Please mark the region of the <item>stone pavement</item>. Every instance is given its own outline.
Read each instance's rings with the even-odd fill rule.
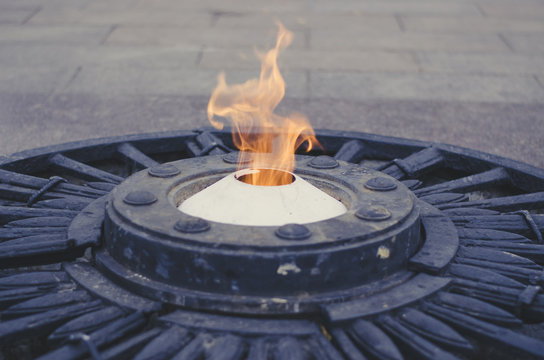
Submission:
[[[228,83],[240,82],[258,75],[259,64],[253,48],[265,49],[273,45],[276,32],[275,21],[279,20],[295,33],[294,43],[280,57],[280,66],[287,83],[287,95],[280,111],[300,111],[308,116],[315,127],[368,132],[449,143],[478,149],[544,167],[544,0],[276,0],[0,0],[0,154],[73,140],[134,133],[206,127],[205,107],[219,71],[225,69]]]

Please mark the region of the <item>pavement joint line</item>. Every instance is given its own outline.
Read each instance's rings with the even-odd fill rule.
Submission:
[[[209,10],[210,16],[210,27],[215,27],[221,15],[220,11],[214,10]]]
[[[64,85],[60,84],[59,86],[52,90],[50,94],[45,99],[44,103],[47,103],[51,101],[57,94],[62,93],[70,86],[80,73],[82,69],[82,66],[78,66],[74,72],[70,77],[64,84]]]
[[[119,26],[118,24],[113,24],[110,28],[109,30],[104,37],[100,42],[99,45],[104,45],[110,36]]]
[[[311,31],[309,28],[305,28],[303,34],[304,32],[304,45],[305,49],[311,49]]]
[[[210,9],[207,11],[210,15],[210,27],[215,27],[222,16],[223,17],[234,16],[234,17],[238,16],[242,16],[245,14],[237,11],[217,10]]]
[[[195,65],[198,67],[200,64],[202,60],[206,47],[204,44],[197,54],[196,60],[195,61]]]
[[[513,47],[502,33],[499,33],[497,34],[499,38],[511,52],[516,52],[514,48]]]
[[[479,4],[475,2],[476,3],[473,3],[474,6],[483,17],[488,17],[488,15],[484,10]]]
[[[397,23],[401,32],[406,32],[406,28],[404,23],[402,19],[400,14],[396,13],[394,16]]]
[[[21,25],[23,25],[27,24],[30,19],[31,19],[38,13],[42,10],[42,7],[40,6],[38,6],[35,10],[30,13],[27,17],[25,17],[21,23]]]
[[[537,75],[533,75],[534,78],[537,83],[544,89],[544,83],[542,83],[542,82]]]
[[[306,94],[308,98],[312,98],[311,83],[311,71],[309,70],[305,70],[305,75],[306,85],[305,83],[306,90]]]
[[[417,68],[417,73],[421,73],[420,74],[425,72],[422,64],[417,55],[416,51],[408,51],[408,53],[409,53]]]

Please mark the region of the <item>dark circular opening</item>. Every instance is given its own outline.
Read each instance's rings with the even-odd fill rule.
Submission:
[[[236,175],[237,180],[245,183],[250,185],[263,186],[279,186],[291,184],[295,181],[295,176],[288,172],[280,170],[274,169],[249,169],[250,172],[242,175]]]

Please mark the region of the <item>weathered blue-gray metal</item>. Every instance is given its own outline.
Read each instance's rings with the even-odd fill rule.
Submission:
[[[316,131],[324,150],[300,157],[295,171],[345,203],[349,212],[337,218],[310,224],[295,224],[278,228],[234,226],[184,216],[173,207],[182,195],[196,191],[233,168],[236,160],[229,129],[170,132],[100,139],[31,150],[0,160],[0,357],[55,359],[271,359],[439,359],[470,358],[509,359],[544,358],[544,296],[542,292],[544,255],[544,171],[518,162],[452,146],[352,132]]]

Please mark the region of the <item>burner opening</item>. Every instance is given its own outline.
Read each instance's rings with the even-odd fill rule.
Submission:
[[[250,185],[259,186],[282,186],[292,184],[296,179],[294,175],[288,172],[280,170],[274,169],[249,169],[242,173],[236,173],[235,178],[239,181]],[[264,178],[269,179],[273,179],[276,181],[271,181],[264,185],[261,185],[261,181],[258,180]]]

